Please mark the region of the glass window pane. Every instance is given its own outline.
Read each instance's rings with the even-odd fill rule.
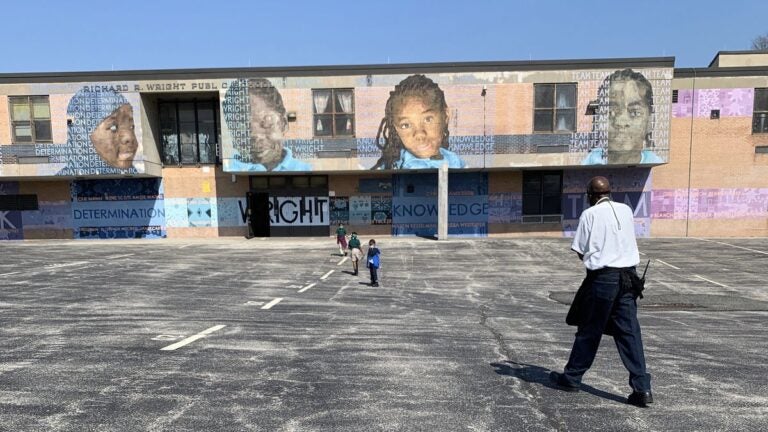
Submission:
[[[17,121],[30,121],[30,109],[29,105],[26,100],[22,101],[16,101],[12,102],[12,120]]]
[[[167,131],[163,130],[161,137],[163,157],[163,163],[169,165],[177,165],[179,161],[178,137],[175,130],[171,131]]]
[[[534,173],[529,175],[524,175],[523,186],[523,194],[540,194],[541,190],[541,176]]]
[[[252,189],[267,189],[268,187],[268,177],[264,176],[253,176],[250,183]]]
[[[761,88],[759,89],[755,89],[755,94],[754,111],[768,111],[768,88]]]
[[[332,117],[329,115],[317,115],[314,119],[314,136],[331,136],[333,133],[333,126]]]
[[[200,123],[198,126],[198,138],[200,157],[200,163],[215,163],[216,156],[215,153],[215,148],[216,138],[213,123]]]
[[[327,185],[327,177],[325,176],[312,176],[310,179],[310,184],[312,188],[326,187]]]
[[[553,110],[535,110],[534,115],[534,131],[545,132],[551,132],[553,127],[552,123],[553,121]]]
[[[558,110],[556,116],[556,132],[570,132],[575,131],[575,109],[568,109],[566,110]]]
[[[554,102],[555,86],[551,84],[539,84],[534,86],[535,88],[535,108],[551,108],[554,106]]]
[[[544,174],[542,180],[542,189],[544,194],[549,195],[559,195],[561,192],[561,183],[559,174]]]
[[[335,128],[336,126],[335,134],[341,136],[350,136],[354,134],[354,117],[350,115],[337,115],[336,118]]]
[[[195,122],[195,110],[194,103],[191,102],[187,103],[178,103],[179,113],[179,120],[182,121]]]
[[[14,125],[14,134],[17,142],[32,142],[32,130],[30,124],[23,124],[19,125]]]
[[[534,215],[541,214],[540,199],[540,195],[523,194],[523,206],[522,210],[523,214],[528,215]]]
[[[287,178],[282,176],[277,176],[279,177],[269,177],[269,184],[270,188],[279,187],[285,187],[287,182]]]
[[[297,188],[308,188],[310,183],[309,176],[294,176],[296,177],[292,177],[292,185]]]
[[[176,103],[164,103],[159,106],[161,123],[163,128],[170,127],[172,123],[175,130],[176,118]]]
[[[35,119],[50,119],[50,111],[48,99],[47,97],[32,97],[32,114]]]
[[[197,104],[198,112],[198,121],[202,122],[205,121],[210,121],[210,122],[214,121],[214,113],[213,104],[210,102],[200,102]]]
[[[560,203],[561,201],[559,196],[546,196],[543,198],[542,209],[542,214],[561,214],[561,207]]]
[[[334,92],[335,96],[335,109],[337,113],[350,113],[354,112],[353,97],[353,92],[350,90],[337,90]]]
[[[318,113],[328,113],[332,112],[333,105],[330,100],[331,96],[331,90],[313,90],[313,112],[317,114]]]
[[[52,141],[51,123],[50,120],[34,120],[35,132],[35,140],[38,142],[48,142]]]
[[[192,143],[186,144],[182,142],[181,147],[181,164],[192,164],[198,162],[197,151],[197,147],[196,143]]]
[[[768,113],[755,113],[753,117],[753,133],[761,133],[768,132]]]
[[[557,108],[575,108],[576,104],[576,84],[561,84],[557,86]]]

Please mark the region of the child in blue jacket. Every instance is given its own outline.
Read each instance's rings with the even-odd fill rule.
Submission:
[[[380,266],[380,257],[381,253],[380,249],[376,245],[374,238],[369,241],[369,246],[367,251],[366,260],[366,266],[370,269],[371,287],[377,287],[379,286],[378,282],[377,271]]]

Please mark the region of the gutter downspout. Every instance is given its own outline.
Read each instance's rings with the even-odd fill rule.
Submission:
[[[693,140],[695,111],[696,68],[692,68],[693,72],[692,92],[691,111],[690,131],[689,154],[688,180],[687,193],[686,225],[685,232],[685,237],[689,237],[690,206],[691,208],[691,187],[692,165],[692,154]]]

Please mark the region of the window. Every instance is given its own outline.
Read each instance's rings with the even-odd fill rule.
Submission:
[[[12,140],[14,144],[35,143],[52,143],[51,119],[49,101],[48,96],[11,96],[9,99],[12,129]]]
[[[534,132],[539,133],[566,133],[575,132],[576,126],[576,111],[577,85],[572,83],[567,84],[534,84]]]
[[[753,125],[752,133],[768,133],[768,88],[756,88],[754,96]]]
[[[558,217],[551,220],[546,220],[542,219],[538,222],[545,222],[555,220],[560,222],[561,208],[562,176],[562,171],[524,171],[523,176],[523,206],[522,213],[524,217],[530,215],[550,215]]]
[[[38,210],[38,199],[37,195],[31,194],[16,194],[12,195],[0,195],[0,211],[15,211]]]
[[[161,137],[161,148],[163,163],[167,165],[202,164],[213,164],[217,162],[218,140],[217,108],[218,104],[216,100],[195,100],[191,101],[181,101],[159,102]]]
[[[315,137],[354,137],[354,94],[352,89],[313,89],[313,128]]]

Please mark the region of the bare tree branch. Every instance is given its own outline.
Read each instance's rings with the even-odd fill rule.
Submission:
[[[768,34],[767,34],[756,37],[752,41],[752,50],[768,50]]]

